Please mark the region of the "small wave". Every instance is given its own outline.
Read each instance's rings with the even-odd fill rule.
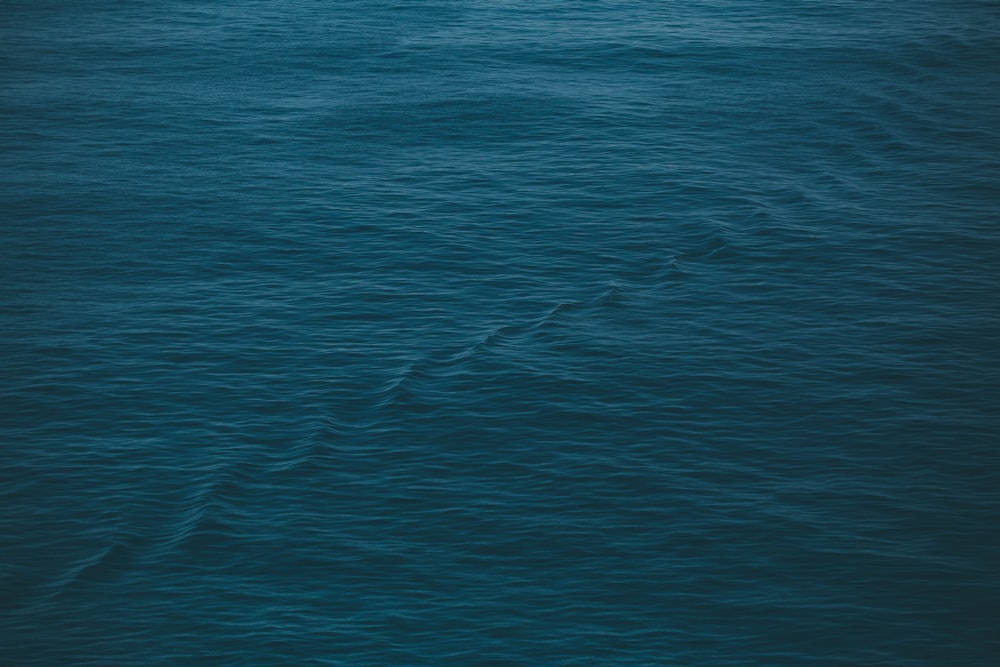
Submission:
[[[726,260],[735,258],[739,255],[722,225],[716,225],[697,239],[692,247],[675,255],[673,259],[688,262],[706,262],[712,260]]]
[[[418,359],[406,363],[399,371],[372,393],[371,411],[378,411],[405,400],[412,395],[415,385],[433,378],[449,375],[474,358],[506,345],[519,344],[532,335],[562,320],[572,314],[599,308],[613,307],[621,304],[626,289],[621,285],[613,284],[600,294],[586,301],[570,301],[558,302],[537,318],[520,324],[506,324],[498,326],[476,337],[473,341],[453,348],[430,352]],[[376,419],[370,415],[368,419]]]
[[[89,583],[96,583],[123,572],[133,557],[134,546],[130,544],[131,540],[117,538],[95,553],[77,562],[51,583],[52,597],[68,593],[77,586]]]

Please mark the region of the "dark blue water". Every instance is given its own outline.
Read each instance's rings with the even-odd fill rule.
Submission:
[[[338,0],[0,0],[0,663],[7,665],[361,665],[992,666],[1000,663],[1000,314],[1000,1],[736,0]]]

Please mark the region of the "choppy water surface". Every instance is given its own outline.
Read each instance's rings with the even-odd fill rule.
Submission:
[[[997,266],[1000,261],[1000,2],[967,0],[837,1],[282,0],[42,1],[0,2],[0,325],[1,329],[0,662],[12,665],[786,665],[989,666],[1000,657],[998,382]]]

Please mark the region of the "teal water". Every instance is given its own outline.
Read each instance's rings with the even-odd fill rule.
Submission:
[[[993,1],[604,1],[434,0],[130,1],[0,0],[0,665],[361,665],[994,666],[999,658],[1000,319],[995,295],[1000,283],[1000,3]]]

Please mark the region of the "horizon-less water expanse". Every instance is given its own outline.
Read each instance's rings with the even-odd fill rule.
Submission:
[[[91,0],[0,0],[0,664],[13,666],[322,665],[993,667],[1000,663],[1000,452],[997,437],[1000,379],[1000,1],[696,0]]]

